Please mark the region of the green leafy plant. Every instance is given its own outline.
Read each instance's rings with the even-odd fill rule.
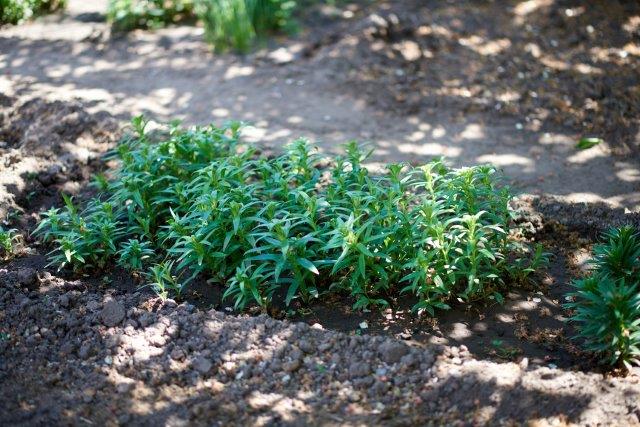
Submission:
[[[296,5],[295,0],[200,0],[197,4],[198,15],[204,24],[207,40],[213,44],[217,50],[224,50],[231,47],[243,52],[248,50],[257,38],[275,31],[292,28],[292,13]]]
[[[140,242],[138,239],[130,239],[121,245],[119,253],[118,264],[133,271],[138,270],[142,270],[144,263],[153,258],[154,252],[149,242],[145,241]]]
[[[16,244],[19,240],[21,236],[16,233],[17,230],[13,229],[6,230],[0,225],[0,259],[8,259],[14,256],[16,252]]]
[[[604,361],[612,365],[621,363],[628,367],[640,359],[640,290],[638,286],[640,275],[640,235],[632,226],[626,226],[608,231],[604,236],[604,242],[595,246],[591,263],[593,267],[591,274],[586,278],[574,281],[576,291],[569,296],[573,301],[565,305],[574,311],[570,319],[578,324],[579,332],[577,337],[583,340],[586,349],[601,355]]]
[[[510,237],[513,225],[509,190],[500,184],[497,172],[490,165],[451,170],[440,159],[417,168],[402,164],[388,164],[386,174],[372,176],[363,164],[372,152],[352,142],[345,145],[345,154],[334,159],[323,159],[307,140],[299,139],[286,146],[281,155],[269,158],[258,156],[256,148],[239,140],[240,123],[186,129],[173,125],[151,137],[146,131],[146,121],[140,116],[132,121],[133,132],[108,157],[120,163],[111,180],[100,179],[101,194],[79,210],[69,198],[65,198],[65,208],[46,211],[36,232],[55,247],[50,255],[52,263],[81,270],[104,268],[115,262],[130,270],[142,270],[150,260],[159,261],[147,274],[152,287],[162,296],[179,295],[197,276],[214,286],[225,287],[224,298],[232,298],[238,310],[255,303],[265,311],[273,302],[312,301],[331,291],[350,295],[357,309],[386,306],[403,291],[416,297],[415,310],[445,309],[451,300],[475,301],[489,298],[501,301],[501,292],[508,283],[525,278],[545,261],[540,248],[534,251]],[[516,268],[508,261],[518,259]]]
[[[173,261],[159,263],[151,267],[148,273],[149,285],[162,299],[167,299],[171,293],[175,294],[178,298],[181,296],[184,286],[172,272],[173,270]]]
[[[110,0],[108,4],[107,17],[116,31],[128,31],[138,28],[159,28],[174,23],[194,17],[194,2],[191,0]]]
[[[22,22],[38,16],[54,12],[64,8],[66,4],[66,0],[0,0],[0,24],[18,24]]]
[[[258,39],[277,31],[290,31],[294,29],[293,12],[296,6],[296,0],[128,0],[110,0],[107,17],[117,31],[127,31],[138,28],[159,28],[175,22],[198,18],[204,25],[206,38],[219,52],[231,48],[243,52],[248,51]]]

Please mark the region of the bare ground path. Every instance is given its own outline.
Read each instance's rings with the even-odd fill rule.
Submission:
[[[339,41],[319,46],[310,59],[294,54],[305,42],[294,42],[261,56],[213,55],[202,39],[202,28],[180,27],[151,32],[136,32],[124,38],[109,38],[106,23],[85,21],[93,14],[104,12],[104,3],[71,1],[67,15],[62,19],[51,17],[41,21],[0,31],[0,90],[6,94],[18,93],[22,97],[46,97],[52,99],[80,99],[94,110],[105,110],[126,122],[133,114],[144,113],[157,120],[183,119],[189,124],[232,119],[248,121],[256,126],[248,133],[261,142],[277,146],[299,137],[309,137],[327,151],[339,150],[339,144],[353,138],[373,143],[378,149],[373,160],[388,162],[402,161],[421,162],[436,156],[446,156],[455,166],[489,162],[501,167],[519,190],[536,194],[557,195],[570,202],[604,201],[614,206],[635,209],[640,207],[640,172],[638,163],[628,156],[611,156],[611,147],[606,144],[582,152],[573,147],[581,135],[570,128],[537,129],[518,117],[502,116],[446,104],[412,113],[389,107],[381,107],[374,100],[385,95],[359,89],[360,71],[344,61],[354,55],[352,45],[366,28],[358,24]],[[280,66],[268,58],[284,56],[288,62]],[[446,79],[446,70],[441,70],[442,78]]]

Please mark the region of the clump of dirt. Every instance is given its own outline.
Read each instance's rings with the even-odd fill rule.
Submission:
[[[522,121],[520,130],[535,132],[552,132],[559,129],[571,129],[580,134],[602,137],[618,152],[638,151],[636,138],[640,123],[640,60],[640,24],[629,18],[640,13],[638,2],[600,2],[587,6],[576,0],[561,1],[501,2],[499,7],[493,2],[390,1],[375,9],[374,13],[353,25],[350,34],[318,51],[317,61],[330,64],[344,72],[336,74],[336,80],[343,90],[367,95],[370,102],[385,111],[396,111],[402,114],[436,114],[448,110],[460,115],[482,112],[486,119],[508,116]]]
[[[34,210],[42,205],[44,195],[52,197],[60,190],[75,194],[98,167],[100,158],[116,141],[119,130],[118,122],[106,112],[90,113],[81,102],[50,101],[40,98],[34,98],[26,100],[4,96],[0,97],[0,167],[0,218],[5,218],[10,212],[20,208]]]

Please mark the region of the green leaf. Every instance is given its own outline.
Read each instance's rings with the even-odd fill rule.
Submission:
[[[319,275],[319,272],[314,264],[310,261],[304,258],[301,258],[297,260],[297,261],[299,265],[317,275]]]
[[[603,142],[604,142],[603,139],[595,137],[585,137],[580,139],[576,146],[577,149],[584,150],[590,148]]]
[[[289,287],[287,293],[285,301],[285,303],[288,307],[295,296],[300,284],[296,281],[293,281]]]

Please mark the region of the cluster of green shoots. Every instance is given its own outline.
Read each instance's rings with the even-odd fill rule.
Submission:
[[[56,11],[65,7],[66,0],[0,0],[0,25],[5,24],[17,24],[37,16],[42,15]]]
[[[137,28],[156,28],[187,19],[198,19],[203,23],[207,40],[218,50],[224,50],[231,47],[242,52],[248,51],[257,39],[274,31],[294,29],[292,15],[296,4],[295,0],[133,0],[109,0],[108,17],[115,29],[125,31]]]
[[[279,157],[261,157],[253,146],[239,142],[240,125],[234,122],[224,126],[184,129],[175,124],[161,136],[151,137],[145,130],[145,120],[138,116],[133,122],[135,134],[124,139],[110,157],[121,163],[112,180],[97,179],[102,192],[81,211],[66,197],[66,208],[46,211],[36,231],[56,247],[50,255],[53,263],[78,269],[104,268],[115,262],[130,270],[146,272],[152,288],[161,296],[180,296],[187,285],[198,277],[225,289],[224,298],[232,298],[238,310],[252,303],[265,309],[275,300],[288,304],[295,299],[307,303],[332,291],[351,294],[356,309],[387,305],[402,292],[417,297],[416,309],[433,313],[435,308],[448,308],[447,301],[502,300],[500,291],[510,280],[526,280],[544,257],[540,248],[533,251],[511,237],[510,190],[500,186],[493,166],[481,166],[451,170],[438,160],[417,168],[398,163],[386,166],[386,174],[374,177],[362,164],[372,152],[364,152],[354,141],[345,145],[345,155],[331,160],[322,157],[303,139],[292,142]]]
[[[9,229],[7,230],[0,226],[0,260],[4,260],[8,259],[12,257],[16,254],[16,244],[21,238],[19,234],[17,234],[15,229]]]
[[[586,349],[602,355],[604,361],[612,365],[623,363],[627,368],[640,360],[640,290],[638,286],[640,282],[640,235],[632,226],[626,226],[621,228],[611,230],[604,235],[604,242],[595,246],[593,252],[593,258],[589,261],[593,267],[590,276],[574,282],[577,291],[570,295],[572,302],[566,306],[574,311],[571,320],[579,325],[578,338],[584,340]]]

